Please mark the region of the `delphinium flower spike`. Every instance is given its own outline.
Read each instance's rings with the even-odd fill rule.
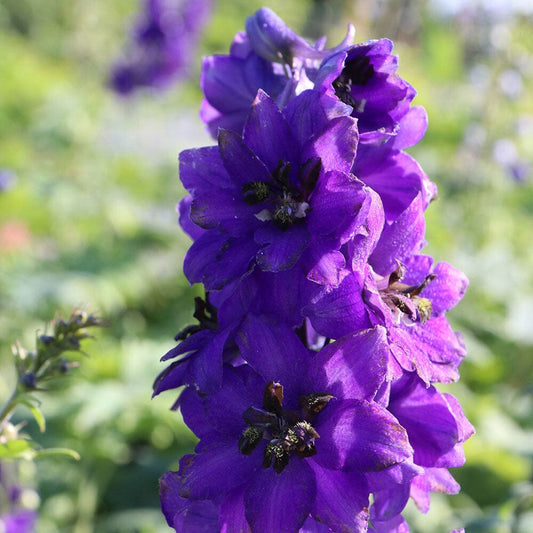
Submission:
[[[185,258],[184,272],[190,282],[204,284],[206,298],[196,300],[195,324],[177,335],[178,344],[162,358],[173,362],[155,380],[154,393],[180,388],[174,404],[199,440],[194,453],[181,458],[178,472],[167,472],[160,481],[162,512],[175,531],[408,532],[402,512],[409,498],[426,513],[431,491],[454,494],[460,489],[447,470],[464,464],[462,444],[474,432],[455,397],[438,392],[437,383],[455,381],[465,348],[460,335],[452,330],[445,314],[460,301],[469,282],[461,271],[421,253],[425,242],[425,211],[436,196],[436,187],[405,149],[422,140],[428,123],[424,108],[411,105],[416,90],[398,75],[398,58],[392,54],[392,41],[381,39],[354,44],[351,25],[342,44],[326,50],[324,38],[313,44],[298,35],[267,7],[248,18],[245,31],[235,37],[229,55],[205,58],[201,81],[204,92],[201,115],[219,145],[183,151],[180,155],[180,177],[189,195],[179,203],[180,225],[194,241]]]

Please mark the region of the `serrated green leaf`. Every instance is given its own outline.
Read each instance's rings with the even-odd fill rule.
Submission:
[[[76,460],[80,460],[81,456],[76,451],[66,448],[49,448],[36,451],[35,454],[36,457],[41,457],[59,455],[64,455],[69,456]]]
[[[12,459],[25,457],[26,458],[33,458],[35,451],[31,442],[26,440],[21,439],[17,439],[0,444],[0,458],[12,458]]]

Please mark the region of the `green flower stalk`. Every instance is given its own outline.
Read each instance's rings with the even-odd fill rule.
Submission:
[[[18,342],[12,347],[17,377],[16,385],[11,395],[0,409],[0,447],[4,447],[18,439],[18,429],[10,423],[11,417],[18,406],[23,405],[29,408],[38,424],[42,433],[45,429],[45,423],[44,418],[39,408],[40,402],[33,393],[39,391],[46,391],[45,385],[48,381],[66,374],[72,368],[79,364],[75,361],[71,361],[62,355],[68,352],[81,352],[81,342],[85,339],[92,337],[88,330],[93,327],[100,327],[104,325],[103,321],[94,315],[83,310],[74,310],[69,319],[58,318],[50,324],[51,334],[38,334],[36,340],[35,350],[26,350]],[[6,456],[5,449],[1,456]]]

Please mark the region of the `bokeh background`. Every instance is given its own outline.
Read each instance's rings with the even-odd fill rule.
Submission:
[[[178,179],[177,156],[181,149],[211,144],[197,115],[201,97],[198,82],[201,55],[227,52],[232,35],[243,28],[245,17],[263,4],[254,0],[215,1],[190,69],[163,90],[143,89],[124,99],[108,89],[110,69],[124,49],[139,4],[132,0],[0,0],[0,167],[6,189],[0,193],[0,398],[4,399],[13,385],[10,345],[16,338],[31,348],[37,331],[58,312],[69,315],[73,307],[87,305],[110,323],[84,346],[89,355],[72,374],[42,400],[49,428],[43,436],[31,420],[25,430],[44,446],[67,446],[81,453],[80,462],[64,457],[43,459],[24,468],[40,494],[38,533],[156,533],[169,531],[158,506],[158,478],[167,469],[176,469],[179,457],[193,449],[195,441],[177,413],[169,410],[176,397],[171,391],[151,400],[151,383],[164,366],[158,359],[174,345],[173,335],[192,321],[193,298],[201,289],[189,287],[180,270],[188,242],[177,226],[175,203],[184,195]],[[458,496],[433,495],[431,512],[425,517],[409,506],[406,514],[414,532],[444,532],[464,524],[467,532],[528,533],[533,532],[533,9],[529,1],[331,0],[273,0],[267,3],[298,32],[314,38],[326,33],[331,44],[340,41],[350,20],[357,28],[357,40],[390,36],[400,57],[400,74],[419,90],[415,103],[426,106],[431,122],[425,139],[410,151],[439,187],[439,199],[427,209],[427,252],[466,271],[471,285],[463,302],[449,315],[454,327],[463,332],[468,348],[460,382],[445,388],[458,397],[478,433],[465,444],[467,465],[452,472],[463,488]]]

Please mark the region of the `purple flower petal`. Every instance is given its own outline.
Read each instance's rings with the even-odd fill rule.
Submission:
[[[302,527],[299,531],[299,533],[332,533],[331,529],[325,525],[316,521],[313,517],[308,517]]]
[[[371,518],[372,522],[385,522],[392,519],[403,511],[408,501],[410,493],[410,484],[404,484],[391,487],[374,493],[374,502],[371,509]]]
[[[429,511],[430,503],[430,497],[429,492],[436,492],[448,494],[455,494],[459,492],[460,487],[446,468],[426,468],[424,474],[416,477],[411,484],[411,497],[421,512],[426,513]]]
[[[408,442],[406,433],[393,416],[378,405],[358,400],[347,400],[343,401],[331,400],[327,407],[327,416],[317,420],[316,429],[322,437],[316,441],[317,454],[314,459],[324,467],[332,469],[348,468],[363,472],[380,470],[401,462],[408,460],[412,457],[412,449]]]
[[[388,145],[378,147],[362,145],[358,152],[352,172],[366,184],[378,193],[382,201],[385,212],[386,219],[389,224],[398,218],[420,193],[424,199],[426,189],[425,185],[429,180],[419,165],[409,154],[399,151],[391,151]],[[429,200],[424,204],[426,208]]]
[[[322,173],[311,197],[311,205],[312,209],[307,217],[309,230],[315,237],[333,234],[342,243],[348,241],[359,228],[359,221],[357,216],[368,196],[368,189],[352,175],[334,171]]]
[[[280,475],[270,468],[262,471],[260,475],[255,475],[251,480],[245,492],[244,499],[247,519],[252,531],[298,531],[305,521],[310,512],[315,499],[316,491],[315,475],[306,461],[294,458]]]
[[[363,280],[359,272],[355,272],[345,276],[339,287],[327,292],[321,292],[304,308],[304,312],[309,318],[316,331],[328,338],[338,339],[360,329],[366,329],[373,326],[369,318],[366,306],[362,298]]]
[[[246,519],[244,501],[244,491],[246,486],[242,485],[227,494],[220,506],[220,516],[219,521],[220,533],[231,533],[237,531],[240,533],[251,533],[251,530]]]
[[[182,151],[179,156],[180,172],[180,178],[185,188],[192,192],[199,190],[209,192],[213,189],[234,189],[234,185],[225,168],[219,155],[217,147],[212,146]]]
[[[300,257],[303,251],[310,241],[310,236],[306,227],[294,225],[287,230],[283,232],[271,224],[265,225],[257,229],[254,235],[256,243],[264,245],[258,252],[256,256],[256,262],[262,270],[270,272],[277,272],[287,270],[293,267]]]
[[[218,438],[223,438],[229,441],[234,440],[236,450],[238,439],[246,427],[243,417],[244,411],[251,406],[261,405],[265,384],[264,379],[252,371],[250,367],[242,368],[233,368],[225,367],[223,386],[219,391],[204,398],[203,403],[203,410],[210,429],[217,432]]]
[[[250,110],[244,129],[244,142],[261,160],[271,172],[275,170],[280,160],[289,161],[299,151],[288,124],[275,102],[264,92],[260,90],[257,95]],[[247,181],[251,181],[249,176]]]
[[[283,323],[277,323],[271,318],[249,315],[244,322],[239,332],[236,340],[242,356],[255,371],[265,378],[264,386],[268,381],[273,380],[280,382],[286,391],[293,392],[300,388],[299,383],[302,378],[302,368],[306,368],[311,358],[311,352],[306,349],[294,331]]]
[[[229,441],[231,442],[219,443],[203,450],[201,454],[187,455],[180,460],[180,489],[179,493],[181,497],[195,499],[211,499],[238,486],[252,478],[259,465],[255,458],[241,454],[238,450],[237,441]]]
[[[175,528],[176,531],[183,531],[189,528],[193,528],[200,533],[209,533],[217,525],[218,513],[217,507],[211,501],[199,501],[193,502],[179,496],[180,480],[179,473],[170,471],[161,476],[159,489],[161,502],[161,508],[169,526]]]
[[[221,129],[218,134],[219,152],[224,166],[229,174],[230,178],[237,187],[236,192],[240,193],[240,187],[251,181],[260,181],[267,182],[272,180],[271,172],[259,158],[250,149],[243,141],[240,135],[232,131]]]
[[[424,137],[428,124],[428,118],[426,110],[421,106],[412,106],[406,114],[400,121],[397,135],[391,139],[392,147],[396,150],[401,150],[415,145]]]
[[[337,398],[367,400],[372,400],[383,381],[385,377],[389,353],[385,329],[379,326],[371,330],[361,331],[356,334],[346,337],[324,347],[314,358],[309,371],[308,381],[319,390],[327,391]]]
[[[257,244],[246,238],[236,239],[226,238],[212,231],[205,233],[195,241],[189,249],[185,257],[183,270],[186,277],[191,283],[202,282],[208,290],[219,290],[229,283],[246,274],[252,267],[251,260],[257,251]]]
[[[321,252],[315,248],[309,248],[306,252],[303,258],[303,264],[309,280],[319,284],[331,287],[337,287],[348,273],[344,269],[345,263],[345,259],[342,253],[338,251]]]
[[[416,464],[426,467],[433,467],[441,457],[453,448],[459,442],[459,433],[458,424],[445,399],[433,386],[428,388],[417,376],[411,374],[392,384],[389,409],[407,431],[410,442],[414,450],[414,460]]]
[[[333,471],[322,467],[313,460],[308,462],[314,471],[317,481],[317,492],[312,514],[316,519],[325,524],[334,531],[346,531],[361,532],[366,530],[368,519],[368,492],[365,479],[363,475],[353,472],[348,473],[340,471]]]
[[[404,212],[391,224],[386,224],[382,232],[381,237],[372,254],[369,261],[374,270],[381,275],[387,275],[394,271],[397,266],[396,261],[404,262],[411,256],[419,252],[425,243],[424,237],[425,229],[425,223],[422,198],[419,194]]]
[[[205,231],[192,222],[190,215],[190,209],[192,201],[192,196],[189,195],[180,201],[177,206],[177,210],[179,214],[179,222],[180,226],[187,235],[193,240],[195,240],[201,236]]]
[[[330,120],[326,127],[306,149],[302,158],[304,161],[311,158],[317,157],[321,159],[323,168],[327,170],[335,169],[342,172],[349,173],[352,167],[357,147],[358,139],[357,122],[349,117],[341,117]]]
[[[385,522],[374,521],[368,530],[371,533],[409,533],[410,529],[408,525],[401,515],[397,515],[389,520],[383,521]]]

